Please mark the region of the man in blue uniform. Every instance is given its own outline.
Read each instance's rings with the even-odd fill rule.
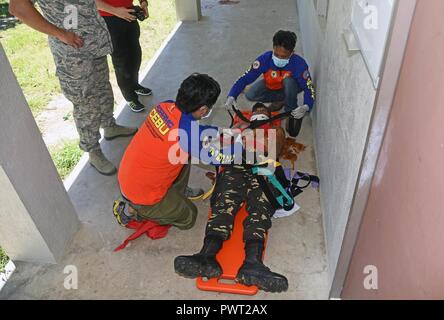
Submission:
[[[313,109],[315,98],[315,91],[308,66],[305,60],[294,52],[297,40],[296,34],[292,32],[279,30],[274,36],[273,41],[273,51],[266,52],[257,58],[243,76],[239,78],[233,86],[229,93],[226,105],[229,108],[236,105],[236,100],[246,87],[254,82],[263,74],[263,79],[255,82],[246,94],[246,98],[251,101],[257,101],[265,103],[271,103],[278,102],[273,106],[279,106],[276,108],[271,107],[271,111],[277,111],[285,106],[285,111],[292,111],[292,117],[289,121],[287,130],[292,137],[298,136],[304,116]],[[298,102],[297,95],[303,91],[304,93],[304,105],[298,107]]]

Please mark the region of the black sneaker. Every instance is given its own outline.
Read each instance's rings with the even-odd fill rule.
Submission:
[[[132,111],[137,113],[141,112],[145,110],[145,106],[139,101],[131,101],[127,103]]]
[[[140,86],[139,87],[139,88],[135,90],[136,94],[143,96],[148,96],[152,95],[152,91],[151,89]]]
[[[124,212],[126,204],[126,203],[122,201],[116,200],[113,205],[113,213],[117,221],[121,226],[126,227],[126,225],[133,220],[132,218],[127,216]]]

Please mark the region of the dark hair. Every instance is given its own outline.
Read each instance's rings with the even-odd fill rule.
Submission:
[[[269,110],[267,106],[262,103],[259,102],[259,103],[254,104],[252,108],[252,112],[254,113],[255,112],[259,109],[264,109],[266,110],[269,117],[273,116],[272,115],[271,111]]]
[[[194,73],[182,82],[176,98],[176,105],[184,113],[188,114],[197,110],[203,106],[208,106],[210,109],[215,104],[221,92],[220,85],[211,77],[205,74]]]
[[[279,30],[274,36],[273,39],[273,45],[274,47],[279,46],[284,48],[289,51],[293,51],[294,50],[296,46],[297,38],[296,34],[294,32],[288,31]]]

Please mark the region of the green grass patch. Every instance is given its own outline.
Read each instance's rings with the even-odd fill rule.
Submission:
[[[51,53],[48,46],[47,36],[36,31],[23,24],[20,24],[15,27],[0,31],[0,39],[12,66],[13,70],[22,89],[33,113],[36,116],[45,108],[55,95],[60,94],[61,92],[58,80],[55,74],[55,67]],[[174,0],[163,0],[150,3],[150,18],[141,23],[141,36],[140,41],[143,52],[143,60],[142,69],[152,57],[161,44],[171,31],[176,23],[176,18]],[[111,79],[115,78],[114,71],[110,62],[111,71]],[[0,4],[8,1],[0,0]]]
[[[9,259],[3,249],[0,246],[0,272],[3,272],[5,269],[6,264],[8,263]]]
[[[149,8],[150,18],[142,22],[141,23],[141,33],[140,42],[143,52],[142,62],[143,61],[142,67],[150,60],[166,38],[173,29],[177,21],[176,17],[175,4],[175,0],[163,0],[161,1],[150,1]]]
[[[32,112],[36,116],[46,107],[53,97],[61,92],[58,80],[55,75],[55,67],[49,47],[48,48],[47,36],[32,29],[23,24],[20,24],[15,27],[0,32],[0,39],[19,83],[24,93]]]
[[[161,1],[153,1],[149,2],[149,9],[150,17],[142,22],[139,21],[141,31],[140,42],[142,49],[142,59],[141,72],[151,59],[177,23],[175,7],[175,0],[163,0]],[[111,73],[111,79],[115,82],[114,68],[111,61],[111,58],[108,59]]]
[[[0,40],[5,50],[14,72],[27,100],[32,112],[36,116],[47,107],[48,103],[57,95],[61,93],[60,85],[55,74],[55,67],[52,55],[48,46],[47,36],[34,30],[22,23],[16,26],[5,30],[0,30]],[[142,64],[142,71],[174,27],[176,23],[175,0],[162,0],[160,1],[153,1],[149,3],[150,18],[140,23],[141,27],[140,43],[143,51]],[[77,163],[82,153],[75,142],[68,142],[63,147],[52,151],[51,154],[62,179],[66,177]],[[115,83],[114,69],[110,60],[111,80]],[[0,0],[0,4],[8,1]]]
[[[50,153],[58,172],[63,181],[65,179],[77,164],[82,156],[84,152],[78,147],[79,141],[74,139],[73,141],[69,141],[65,142],[62,146],[57,147],[50,150]]]

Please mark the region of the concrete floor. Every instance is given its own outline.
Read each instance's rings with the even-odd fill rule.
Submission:
[[[116,177],[103,177],[87,165],[81,172],[68,192],[83,224],[62,262],[51,266],[17,263],[17,271],[0,294],[3,299],[240,299],[325,299],[328,295],[324,240],[318,190],[309,190],[297,199],[302,208],[298,214],[287,218],[274,220],[269,239],[265,262],[270,268],[287,276],[289,280],[289,291],[282,294],[260,293],[252,297],[203,292],[196,289],[195,281],[182,278],[176,275],[173,268],[173,259],[178,255],[196,253],[201,246],[209,205],[208,201],[198,202],[199,214],[195,228],[189,231],[171,229],[167,238],[155,242],[144,237],[134,242],[124,251],[115,254],[112,250],[129,235],[129,231],[118,226],[111,213],[112,200],[119,195]],[[143,101],[149,106],[163,100],[174,99],[181,81],[193,72],[208,73],[220,82],[223,92],[218,102],[219,110],[213,113],[213,123],[226,126],[230,121],[222,107],[226,95],[231,85],[246,69],[256,56],[271,48],[271,40],[275,30],[284,29],[298,30],[295,0],[279,0],[279,6],[268,0],[243,0],[237,5],[220,5],[217,0],[203,0],[204,19],[198,23],[186,23],[181,26],[142,83],[154,89],[154,96]],[[299,141],[308,147],[298,160],[299,170],[317,173],[314,156],[311,121],[306,118]],[[103,143],[104,152],[117,165],[130,139],[123,139],[118,141]],[[79,273],[79,286],[77,290],[66,290],[63,285],[66,274],[62,273],[66,265],[75,265]],[[140,125],[148,114],[135,114],[126,109],[119,116],[119,122],[128,125]],[[190,185],[207,188],[211,185],[204,176],[205,170],[194,167]],[[242,97],[238,104],[248,107]]]

